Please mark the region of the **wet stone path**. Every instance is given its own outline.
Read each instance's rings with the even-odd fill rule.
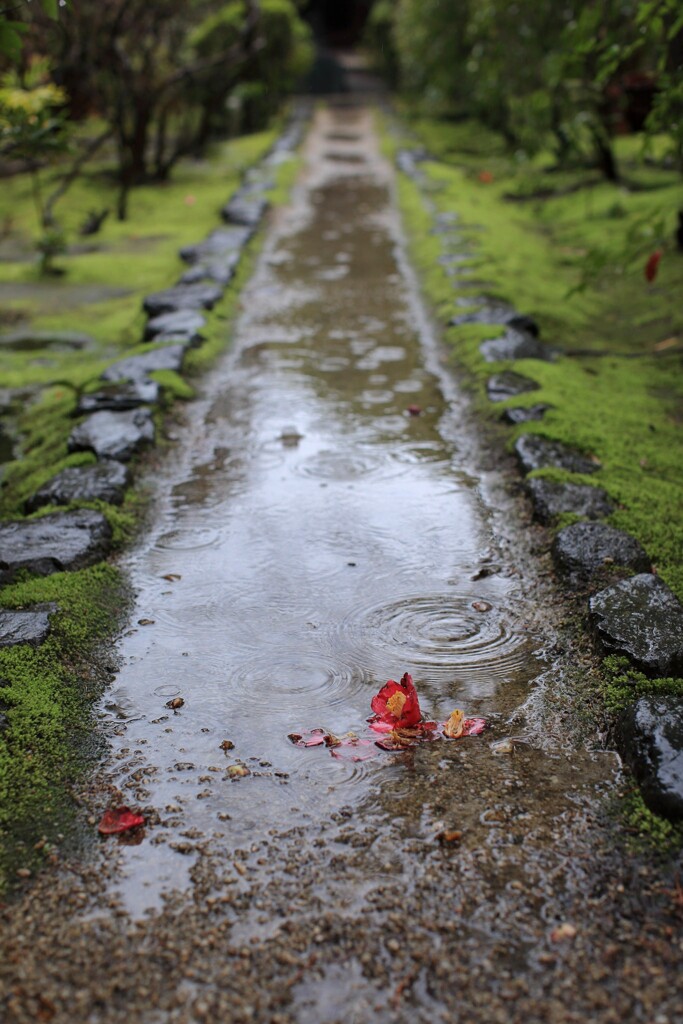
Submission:
[[[83,867],[40,887],[5,917],[3,984],[10,1021],[193,1023],[203,1022],[538,1021],[634,1021],[669,1024],[682,1020],[674,966],[681,958],[680,920],[666,877],[619,852],[601,808],[619,782],[614,756],[571,747],[546,705],[558,671],[551,661],[553,626],[537,609],[546,584],[528,577],[518,519],[494,476],[477,467],[477,446],[463,427],[467,413],[447,371],[405,259],[392,193],[392,179],[366,110],[340,107],[319,110],[306,145],[304,170],[289,207],[278,212],[244,301],[232,350],[204,382],[200,398],[186,409],[178,441],[153,478],[155,521],[127,561],[137,600],[131,627],[120,642],[121,668],[100,709],[109,744],[108,784],[149,817],[143,832],[84,859]],[[411,672],[427,717],[443,720],[456,706],[487,719],[491,728],[480,737],[438,742],[358,760],[292,745],[287,734],[318,728],[365,735],[370,699],[386,680]]]

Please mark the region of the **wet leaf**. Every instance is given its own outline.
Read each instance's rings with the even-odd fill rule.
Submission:
[[[170,582],[180,581],[183,577],[179,574],[174,573],[170,573],[162,576],[161,578],[166,580]]]
[[[228,739],[224,739],[220,744],[220,748],[226,752],[234,749],[235,745],[233,742]]]
[[[443,845],[447,846],[458,845],[462,839],[462,832],[458,830],[445,830],[437,834],[436,839]]]
[[[227,772],[228,776],[232,779],[237,779],[251,775],[251,771],[246,765],[236,764],[228,767]]]
[[[407,407],[407,412],[412,416],[418,416],[422,413],[422,409],[419,405],[413,404]]]
[[[481,170],[478,175],[478,179],[481,183],[488,184],[492,183],[494,181],[494,177],[493,173],[487,170]]]
[[[155,620],[154,620],[147,618],[140,618],[142,619],[138,620],[138,625],[144,626],[151,625],[155,624]]]
[[[109,809],[105,812],[98,826],[98,831],[103,835],[118,834],[135,828],[145,823],[144,817],[131,811],[127,806],[122,806],[117,808]]]
[[[489,744],[493,754],[497,755],[510,754],[514,752],[515,742],[510,738],[505,738]]]
[[[472,602],[472,608],[479,612],[486,612],[492,609],[492,605],[485,601],[480,600]]]
[[[180,697],[176,697],[166,702],[165,706],[175,711],[183,707],[185,703],[184,698]]]

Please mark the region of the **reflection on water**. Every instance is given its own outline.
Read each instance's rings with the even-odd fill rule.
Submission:
[[[405,817],[432,822],[455,785],[462,787],[463,817],[478,835],[488,834],[497,818],[482,819],[481,793],[524,786],[525,773],[544,772],[541,753],[523,753],[513,762],[494,755],[485,739],[452,744],[355,763],[291,745],[286,736],[297,729],[363,730],[372,695],[387,678],[413,672],[427,716],[444,717],[456,706],[490,718],[493,738],[510,732],[505,719],[520,704],[540,669],[538,649],[522,623],[515,576],[477,571],[490,564],[491,530],[470,463],[458,449],[457,414],[410,277],[405,271],[397,229],[390,211],[390,174],[375,148],[368,149],[365,165],[325,152],[324,130],[344,142],[332,113],[323,111],[309,145],[307,178],[271,233],[254,279],[247,289],[232,351],[206,382],[205,396],[189,409],[184,438],[156,481],[156,526],[129,559],[138,599],[136,615],[154,621],[123,638],[116,694],[102,711],[113,742],[116,779],[131,800],[153,805],[167,819],[155,842],[174,837],[174,822],[238,843],[268,827],[285,827],[308,812],[324,817],[353,802],[374,814],[388,792]],[[125,849],[131,890],[139,907],[160,887],[179,884],[181,856],[151,857],[144,847]],[[226,769],[239,762],[251,772],[236,781]],[[165,707],[169,694],[186,699],[178,713]],[[499,801],[483,799],[496,815]],[[153,769],[140,776],[142,761]]]

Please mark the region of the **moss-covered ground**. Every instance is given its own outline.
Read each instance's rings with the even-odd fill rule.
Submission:
[[[661,578],[683,599],[683,450],[680,439],[683,416],[683,254],[675,245],[676,214],[683,206],[683,181],[656,158],[642,159],[640,139],[628,136],[616,142],[624,183],[611,185],[583,167],[557,172],[548,153],[521,163],[496,136],[477,124],[405,118],[400,128],[385,126],[386,151],[423,146],[429,158],[419,163],[425,184],[420,189],[410,177],[399,175],[399,197],[413,260],[444,329],[443,334],[463,381],[493,433],[510,447],[520,434],[532,431],[575,446],[600,459],[601,470],[582,480],[603,486],[615,501],[616,510],[608,521],[640,539]],[[556,361],[485,362],[479,351],[481,340],[500,335],[502,328],[478,325],[447,326],[452,316],[477,308],[476,297],[484,295],[502,299],[538,320],[543,341],[563,352]],[[602,709],[608,717],[645,692],[683,692],[681,679],[651,680],[609,662],[603,673]],[[454,227],[470,257],[454,278],[438,260],[443,252],[442,234],[434,231],[434,212],[456,214]],[[490,403],[484,388],[490,374],[511,368],[535,380],[541,388],[502,403]],[[683,842],[683,832],[654,818],[635,794],[627,814],[637,828]],[[499,418],[504,407],[540,403],[551,406],[543,419],[514,427],[503,426]],[[643,272],[649,255],[658,249],[662,254],[657,277],[650,283]],[[564,478],[562,471],[546,470],[536,474]]]
[[[115,188],[107,166],[96,166],[74,185],[57,210],[71,244],[69,252],[57,261],[64,273],[41,278],[32,240],[37,232],[29,178],[21,174],[4,180],[0,213],[0,330],[70,331],[88,334],[93,342],[84,350],[75,351],[60,345],[22,351],[0,344],[0,387],[21,390],[21,395],[0,402],[6,432],[14,435],[14,460],[0,467],[0,518],[21,518],[25,499],[63,467],[92,462],[90,453],[67,454],[67,438],[73,426],[72,414],[79,391],[94,389],[100,372],[115,359],[150,348],[141,343],[145,318],[141,308],[144,295],[174,284],[182,269],[177,249],[200,240],[220,223],[219,209],[239,185],[244,170],[262,159],[277,134],[275,130],[218,144],[205,160],[180,163],[169,184],[142,186],[131,193],[129,219],[121,224],[110,216],[97,236],[79,240],[76,231],[90,210],[115,206]],[[91,753],[92,701],[104,685],[96,650],[116,632],[117,614],[125,603],[125,587],[116,570],[105,564],[81,571],[28,580],[0,589],[0,607],[20,608],[47,601],[57,604],[50,637],[39,649],[24,645],[0,651],[0,892],[9,874],[48,855],[74,815],[70,794]],[[205,345],[187,354],[187,380],[172,372],[158,374],[166,407],[175,400],[193,397],[192,375],[204,370],[227,344],[241,286],[249,272],[260,241],[257,237],[243,258],[234,282],[208,318]],[[112,525],[116,546],[129,539],[140,519],[145,499],[130,491],[122,508],[97,503]],[[284,196],[296,171],[296,158],[279,166],[273,199]],[[50,188],[50,175],[44,172],[43,188]]]

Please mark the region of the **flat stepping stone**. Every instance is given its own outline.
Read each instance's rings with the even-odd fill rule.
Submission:
[[[211,309],[222,297],[224,289],[216,284],[197,283],[195,284],[184,284],[148,295],[143,302],[143,307],[150,317],[156,317],[166,313],[176,312],[182,310],[190,310]]]
[[[39,576],[46,576],[55,572],[81,569],[100,561],[109,550],[112,532],[107,519],[99,512],[87,508],[66,512],[56,512],[34,520],[23,520],[0,523],[0,583],[11,582],[17,573],[23,570]]]
[[[509,327],[505,334],[498,338],[486,340],[478,347],[486,362],[494,362],[519,359],[537,359],[551,362],[555,354],[535,336]]]
[[[179,253],[181,259],[190,265],[202,261],[225,257],[234,254],[239,255],[249,240],[252,234],[252,228],[236,225],[229,227],[215,229],[204,241],[197,244],[183,247]]]
[[[269,203],[262,196],[240,191],[236,193],[222,209],[221,214],[224,220],[230,224],[254,228],[259,224],[269,207]]]
[[[564,513],[573,513],[591,519],[599,519],[612,513],[615,509],[605,489],[587,484],[580,484],[568,482],[558,482],[542,478],[535,478],[527,482],[527,488],[533,504],[535,518],[542,523],[547,524],[552,522]]]
[[[126,382],[95,392],[82,395],[76,407],[76,415],[83,415],[105,410],[112,411],[124,411],[136,408],[146,404],[155,404],[159,398],[159,386],[157,382],[151,381]]]
[[[562,469],[575,473],[587,474],[596,472],[601,467],[599,462],[561,443],[536,434],[525,434],[518,438],[514,446],[514,450],[524,473],[545,468],[555,468]]]
[[[600,574],[609,573],[619,568],[629,569],[637,573],[647,573],[651,571],[651,563],[645,551],[638,541],[629,534],[608,524],[592,522],[571,524],[560,531],[554,540],[551,550],[554,563],[559,572],[569,577],[574,583],[580,583]]]
[[[619,722],[618,737],[619,750],[624,760],[629,766],[639,784],[644,801],[651,810],[675,820],[683,820],[683,698],[675,695],[649,695],[639,699],[634,706],[623,713]]]
[[[490,401],[499,402],[529,392],[540,389],[538,383],[523,375],[510,371],[504,371],[490,377],[486,385],[487,395]]]
[[[84,451],[92,451],[100,459],[112,459],[127,462],[141,450],[155,441],[155,429],[151,411],[145,407],[125,412],[117,412],[103,411],[92,414],[72,431],[68,441],[69,452]]]
[[[161,314],[148,321],[145,330],[145,339],[150,340],[162,335],[166,336],[185,337],[190,344],[202,337],[200,333],[206,322],[205,317],[195,310],[180,310]]]
[[[540,420],[544,417],[545,413],[551,406],[543,403],[539,403],[528,407],[514,407],[505,409],[501,415],[501,418],[504,422],[515,425],[521,423]]]
[[[158,371],[168,371],[181,372],[187,346],[186,342],[163,346],[138,355],[128,357],[118,361],[107,368],[101,375],[102,380],[112,382],[127,380],[137,385],[141,383],[149,383],[148,378],[150,373]]]
[[[589,603],[590,620],[605,653],[626,656],[638,669],[651,676],[665,677],[683,674],[683,606],[660,578],[651,574],[641,574],[615,584],[593,596]]]
[[[93,465],[66,468],[45,484],[26,502],[26,511],[30,513],[45,505],[66,505],[75,502],[100,500],[117,506],[122,503],[125,491],[130,482],[130,472],[124,465],[115,461],[108,461]]]
[[[57,605],[52,604],[41,609],[27,610],[0,610],[0,648],[10,647],[25,643],[34,646],[41,644],[47,639],[51,628],[49,616],[57,610]],[[0,721],[0,730],[3,725]],[[0,719],[5,718],[0,714]]]

